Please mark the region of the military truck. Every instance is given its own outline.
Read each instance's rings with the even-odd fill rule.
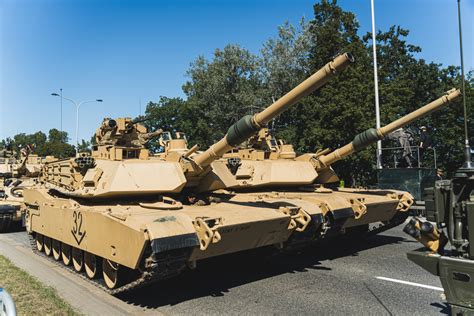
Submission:
[[[474,315],[474,179],[474,163],[471,158],[470,148],[466,148],[466,162],[457,170],[452,179],[436,181],[434,187],[425,190],[426,218],[413,217],[405,227],[404,231],[424,245],[424,247],[407,253],[409,259],[432,274],[440,277],[447,301],[453,315]]]
[[[259,247],[284,244],[292,235],[304,232],[312,218],[322,211],[316,206],[303,207],[269,199],[264,201],[252,196],[217,193],[213,191],[236,186],[235,178],[220,159],[224,154],[256,133],[276,116],[321,86],[354,61],[349,53],[337,57],[291,91],[264,110],[252,116],[246,116],[231,126],[225,136],[205,151],[199,153],[197,146],[184,150],[178,146],[162,155],[152,157],[144,145],[153,137],[157,137],[162,131],[150,133],[140,124],[130,119],[105,119],[96,133],[97,144],[92,154],[45,164],[37,187],[24,190],[24,200],[27,207],[27,228],[34,250],[57,261],[77,272],[82,273],[112,295],[136,288],[152,282],[177,275],[188,267],[192,268],[201,259]]]

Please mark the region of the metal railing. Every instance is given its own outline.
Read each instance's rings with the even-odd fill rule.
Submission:
[[[400,163],[399,161],[403,158],[403,154],[404,148],[402,147],[386,147],[381,149],[382,165],[383,168],[390,168],[391,160],[393,158],[393,168],[397,168]],[[411,154],[412,157],[416,157],[416,163],[418,168],[422,168],[422,163],[420,158],[422,158],[424,162],[430,161],[421,157],[420,152],[420,147],[416,146],[410,146]],[[423,156],[425,156],[428,151],[432,151],[433,159],[433,168],[437,169],[437,155],[436,150],[433,146],[432,148],[428,148],[424,149]],[[386,157],[390,157],[390,160],[385,159]],[[383,154],[389,152],[390,154],[385,155]],[[417,153],[414,155],[412,154]],[[387,165],[388,162],[388,167]]]

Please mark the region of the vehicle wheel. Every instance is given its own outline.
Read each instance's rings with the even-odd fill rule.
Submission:
[[[72,260],[72,248],[71,246],[66,244],[62,244],[61,249],[61,255],[63,263],[67,266],[68,266],[71,264]]]
[[[84,266],[87,277],[91,279],[94,279],[98,277],[102,271],[102,265],[101,258],[95,255],[85,251],[84,256]]]
[[[57,261],[61,260],[61,242],[57,240],[53,239],[52,242],[52,252],[53,258]]]
[[[45,251],[44,250],[44,236],[42,234],[36,233],[35,239],[36,241],[36,247],[39,252]]]
[[[44,239],[44,250],[46,255],[49,256],[52,254],[52,239],[50,238],[45,236]]]
[[[5,233],[9,232],[11,227],[13,216],[10,214],[1,214],[0,217],[0,233]]]
[[[102,263],[104,281],[106,285],[109,289],[113,289],[117,288],[122,285],[123,280],[122,273],[123,272],[119,264],[106,259],[103,259],[103,265]]]
[[[72,250],[72,259],[74,270],[78,272],[82,272],[84,268],[84,255],[83,251],[77,248],[73,247]]]

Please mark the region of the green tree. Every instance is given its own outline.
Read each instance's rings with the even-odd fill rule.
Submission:
[[[207,60],[201,56],[194,61],[188,71],[189,81],[184,84],[183,89],[187,97],[188,108],[183,113],[185,119],[195,119],[196,123],[189,122],[190,127],[196,128],[198,132],[211,137],[203,140],[203,145],[208,145],[213,141],[223,136],[231,125],[254,108],[259,108],[265,104],[264,96],[262,92],[258,58],[246,50],[236,45],[228,45],[222,50],[216,48],[212,61]],[[208,126],[202,131],[203,125]],[[211,133],[206,129],[211,128]]]
[[[33,134],[29,134],[21,133],[13,136],[13,139],[9,138],[0,142],[0,146],[4,148],[8,144],[10,144],[19,157],[21,148],[28,145],[33,148],[33,154],[36,154],[40,156],[46,156],[51,155],[60,158],[70,157],[75,155],[75,147],[67,143],[68,137],[66,132],[62,132],[56,129],[51,129],[47,135],[40,131]]]
[[[253,113],[280,97],[340,53],[351,52],[357,61],[336,78],[280,116],[271,126],[275,127],[278,136],[293,144],[298,152],[313,152],[318,149],[329,148],[335,149],[351,141],[356,134],[375,126],[373,69],[371,35],[358,36],[359,25],[354,14],[343,10],[335,0],[323,0],[314,4],[314,17],[308,22],[302,20],[296,28],[288,23],[278,27],[278,36],[265,42],[258,56],[236,45],[230,45],[216,50],[211,60],[199,56],[192,64],[187,73],[190,79],[182,86],[187,99],[161,97],[157,103],[149,103],[146,114],[153,117],[147,124],[154,129],[163,128],[187,133],[192,143],[199,143],[205,148],[224,134],[229,126],[245,114]],[[386,124],[437,98],[452,87],[461,87],[461,80],[458,68],[450,66],[446,67],[417,58],[421,48],[407,42],[408,30],[398,26],[392,26],[386,31],[379,31],[376,36],[379,74],[379,89],[382,124]],[[456,101],[447,108],[411,125],[415,132],[421,124],[431,127],[436,140],[440,166],[451,172],[462,162],[462,102]],[[345,181],[353,185],[367,185],[375,182],[375,151],[373,146],[336,164],[334,168]],[[470,72],[466,89],[468,107],[472,108],[473,73]],[[472,139],[474,124],[470,124]]]
[[[302,18],[297,28],[287,22],[278,28],[278,36],[275,38],[271,38],[264,43],[261,52],[261,62],[262,84],[265,94],[265,107],[288,92],[305,79],[310,74],[309,49],[311,46],[311,35],[309,31],[309,24]],[[294,106],[272,121],[271,127],[278,127],[279,134],[284,135],[285,131],[291,131],[292,127],[296,125],[297,119],[301,106],[294,107]]]
[[[359,25],[353,13],[342,10],[335,1],[322,1],[314,5],[314,17],[309,23],[309,30],[312,41],[309,50],[309,60],[311,72],[315,72],[338,54],[349,51],[355,58],[356,62],[322,88],[303,100],[298,112],[293,118],[293,122],[280,134],[292,142],[299,152],[313,152],[317,149],[331,148],[335,149],[352,140],[355,134],[375,125],[373,106],[373,85],[366,69],[370,69],[370,57],[362,40],[357,34]],[[366,150],[356,155],[351,156],[335,165],[339,175],[352,185],[366,183],[373,167],[373,151]]]
[[[91,153],[91,142],[87,141],[83,139],[82,139],[80,144],[78,146],[78,152],[81,153],[85,152],[87,153]]]

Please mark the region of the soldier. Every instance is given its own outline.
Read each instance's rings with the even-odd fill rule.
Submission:
[[[413,167],[412,163],[413,159],[410,145],[411,134],[406,132],[405,132],[403,128],[398,129],[388,136],[389,139],[394,140],[399,142],[400,146],[403,150],[402,158],[404,158],[406,162],[408,168],[412,168]]]
[[[419,152],[420,166],[424,159],[424,155],[426,151],[426,149],[432,149],[432,139],[427,130],[427,126],[422,126],[420,129],[420,137]]]

